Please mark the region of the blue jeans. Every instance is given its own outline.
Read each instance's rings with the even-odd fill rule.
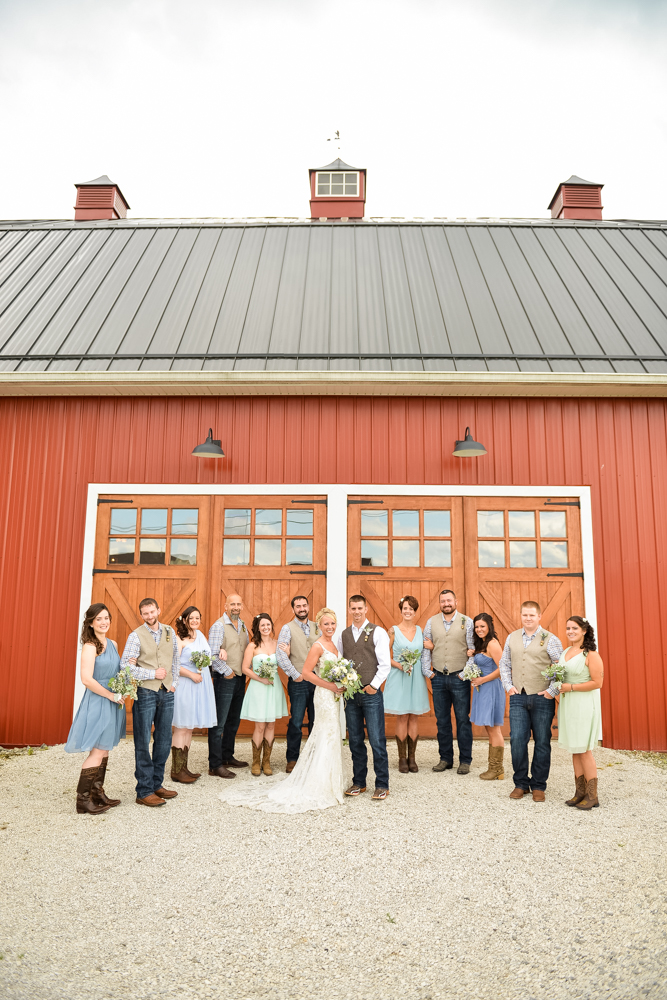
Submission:
[[[144,798],[152,794],[163,785],[165,765],[170,753],[172,735],[172,723],[174,703],[174,693],[161,688],[157,691],[139,686],[137,699],[133,705],[133,734],[135,757],[136,794],[138,798]],[[152,757],[150,749],[151,729],[154,725]]]
[[[306,712],[308,713],[308,734],[312,731],[314,720],[314,703],[315,685],[308,681],[304,680],[297,682],[288,677],[287,689],[290,702],[290,716],[287,731],[286,744],[286,761],[297,761],[300,753],[303,720]]]
[[[353,764],[353,783],[361,787],[366,785],[368,757],[364,734],[364,720],[373,755],[373,763],[375,774],[375,788],[389,789],[389,773],[385,731],[384,705],[382,693],[379,689],[375,695],[369,695],[362,691],[355,694],[353,698],[345,702],[345,710],[349,741]]]
[[[456,674],[443,675],[436,671],[431,679],[433,703],[437,726],[437,735],[440,759],[452,765],[454,760],[453,733],[451,718],[451,711],[453,706],[456,721],[459,762],[470,764],[472,760],[473,733],[469,717],[470,707],[470,682],[460,680]]]
[[[208,729],[209,767],[212,771],[234,757],[235,739],[240,723],[241,712],[245,691],[245,676],[234,675],[234,679],[227,679],[220,673],[214,671],[213,680],[217,718],[217,725]]]
[[[555,711],[555,700],[538,695],[515,694],[510,696],[509,704],[510,736],[514,784],[525,791],[534,790],[546,791],[551,759],[551,729]],[[534,749],[532,764],[532,773],[529,777],[528,745],[532,730]]]

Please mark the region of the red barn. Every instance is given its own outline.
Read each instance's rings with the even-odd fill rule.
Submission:
[[[397,620],[397,598],[409,592],[418,597],[422,622],[434,611],[442,585],[454,587],[467,614],[488,609],[504,634],[517,625],[520,601],[537,598],[545,609],[543,623],[563,637],[567,615],[582,612],[596,624],[607,673],[603,690],[603,740],[608,747],[667,750],[664,496],[667,486],[667,224],[601,220],[601,187],[573,176],[555,191],[551,220],[373,220],[364,218],[366,172],[337,161],[311,173],[311,219],[129,219],[121,189],[106,176],[78,186],[76,220],[0,222],[0,362],[3,669],[0,678],[0,742],[14,744],[64,741],[78,697],[77,642],[82,611],[93,599],[108,602],[119,644],[136,624],[139,598],[157,596],[166,622],[193,601],[211,623],[231,589],[241,591],[249,615],[267,609],[279,625],[288,618],[290,598],[300,592],[343,613],[347,593],[362,590],[383,626]],[[452,454],[468,428],[486,452],[477,458]],[[192,455],[210,430],[222,444],[224,459]]]

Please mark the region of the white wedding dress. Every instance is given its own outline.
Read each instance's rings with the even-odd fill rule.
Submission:
[[[344,793],[340,704],[330,690],[317,686],[314,695],[315,719],[312,731],[291,774],[271,777],[252,777],[240,787],[231,787],[220,793],[219,798],[230,805],[241,806],[260,811],[278,813],[300,813],[313,810],[322,810],[344,802]],[[325,650],[317,666],[328,659],[337,659],[336,655]]]

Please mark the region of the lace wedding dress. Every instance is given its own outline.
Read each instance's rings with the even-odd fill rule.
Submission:
[[[344,801],[340,704],[330,690],[317,686],[314,694],[315,720],[312,731],[291,774],[256,778],[252,777],[240,787],[226,789],[218,795],[220,799],[234,806],[244,806],[254,810],[277,813],[298,813],[329,808]],[[327,659],[337,659],[336,655],[325,650],[316,669]]]

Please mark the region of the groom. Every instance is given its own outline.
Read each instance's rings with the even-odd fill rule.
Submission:
[[[344,794],[354,797],[366,791],[366,784],[368,756],[364,736],[364,721],[373,753],[373,764],[375,772],[375,789],[372,799],[376,801],[384,801],[389,793],[389,775],[385,731],[383,695],[379,689],[388,676],[391,668],[389,638],[385,630],[368,622],[366,599],[357,593],[349,598],[349,609],[353,624],[343,631],[338,641],[339,650],[345,658],[353,661],[356,669],[360,675],[363,688],[344,704],[353,764],[353,783]]]

